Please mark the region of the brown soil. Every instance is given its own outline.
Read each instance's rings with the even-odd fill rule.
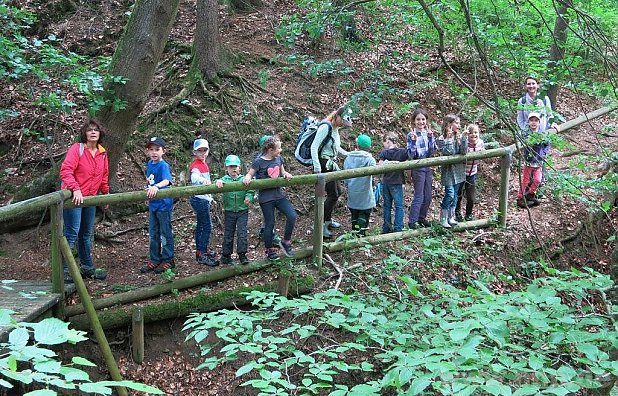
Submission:
[[[521,261],[543,256],[555,266],[563,268],[589,266],[607,274],[612,245],[607,240],[618,224],[615,213],[599,222],[581,227],[591,207],[567,197],[547,196],[540,206],[529,211],[517,209],[514,203],[518,185],[517,166],[511,168],[510,194],[507,229],[484,229],[457,236],[463,239],[463,247],[471,256],[464,271],[460,268],[443,268],[425,272],[420,264],[417,272],[422,280],[438,279],[463,281],[486,274],[519,273]],[[159,387],[169,395],[208,395],[251,394],[233,374],[241,363],[232,363],[213,371],[191,369],[199,363],[199,352],[194,345],[184,342],[184,334],[180,332],[183,319],[150,326],[147,331],[146,360],[142,365],[133,364],[130,357],[130,329],[109,332],[124,377]],[[148,247],[147,213],[111,221],[104,215],[95,228],[99,236],[122,232],[114,238],[97,239],[93,247],[93,258],[96,266],[108,269],[109,277],[104,281],[87,281],[92,297],[105,297],[126,289],[156,284],[164,281],[157,275],[140,273],[139,268],[147,261]],[[277,0],[255,13],[231,15],[223,11],[221,27],[226,47],[235,53],[266,57],[274,56],[279,50],[271,32],[281,14],[292,8],[291,2]],[[49,226],[44,224],[34,229],[0,235],[0,270],[4,279],[50,279]],[[50,165],[36,160],[47,157],[48,146],[24,138],[18,145],[12,142],[8,153],[0,157],[0,169],[7,173],[6,184],[20,185]],[[195,263],[193,231],[194,216],[187,200],[182,198],[175,207],[173,228],[176,242],[177,278],[213,270]],[[68,20],[48,28],[62,33],[69,47],[81,44],[113,50],[111,42],[122,28],[122,20],[105,32],[77,29],[94,16],[93,10],[83,9]],[[255,106],[263,105],[306,109],[304,93],[308,82],[291,72],[270,75],[267,92],[279,92],[276,96],[266,93],[255,99]],[[420,256],[422,248],[412,240],[405,245],[393,243],[349,253],[335,254],[332,258],[343,267],[360,264],[367,269],[379,267],[385,257],[392,253],[411,258]],[[591,154],[601,154],[601,148],[617,151],[618,138],[597,133],[609,120],[602,118],[564,134],[575,147],[569,151],[584,150]],[[481,218],[493,216],[496,208],[500,171],[497,159],[483,161],[479,182],[480,190],[475,216]],[[295,246],[309,245],[313,216],[313,190],[307,187],[287,191],[300,215],[294,235]],[[375,142],[374,157],[378,154],[381,132],[398,129],[401,125],[389,118],[393,108],[386,103],[379,114],[358,119],[359,130],[370,132]],[[438,118],[457,104],[445,84],[417,98]],[[144,157],[137,148],[119,164],[125,191],[142,189],[138,163]],[[192,1],[184,1],[170,40],[190,43],[195,18]],[[575,94],[563,89],[557,109],[568,119],[600,107],[596,102],[581,103]],[[52,152],[59,153],[68,148],[82,113],[63,118],[61,132],[56,131]],[[209,287],[214,290],[261,284],[275,279],[275,271],[266,271],[232,279]],[[262,260],[264,255],[257,233],[261,219],[259,206],[250,209],[250,260]],[[157,108],[176,92],[175,87],[160,75],[155,82],[155,89],[144,112]],[[27,118],[36,119],[36,110],[24,108],[26,115],[13,121],[0,136],[4,142],[19,138],[19,129],[28,126]],[[338,277],[334,271],[322,276],[304,263],[296,263],[297,267],[316,276],[318,290],[333,286]],[[220,251],[222,236],[222,213],[220,205],[215,205],[211,246]],[[346,92],[319,95],[319,107],[324,113],[346,100]],[[344,195],[336,210],[336,219],[344,224],[338,235],[351,228]],[[436,176],[430,217],[435,221],[438,217],[442,189]],[[292,174],[309,172],[291,160],[291,138],[283,142]],[[570,167],[566,153],[554,149],[555,169],[564,170]],[[260,132],[243,141],[245,159],[249,159]],[[344,272],[342,289],[352,290],[358,287],[356,279]],[[379,207],[372,216],[372,233],[379,233],[382,213]],[[311,81],[316,92],[329,92],[327,88],[332,81]],[[352,54],[346,54],[356,68],[372,67],[365,59],[354,59]],[[256,70],[238,70],[234,72],[255,81]],[[512,285],[498,281],[492,283],[496,291],[508,291]],[[504,85],[516,98],[520,93],[513,82],[505,81]],[[7,203],[11,196],[8,188],[0,188],[1,201]],[[406,210],[410,204],[412,192],[409,183],[406,187]],[[562,240],[577,232],[577,236],[560,250]],[[596,168],[583,172],[592,179],[598,175]],[[11,100],[28,102],[14,93]],[[196,292],[181,291],[178,299]],[[220,165],[222,153],[211,161]],[[352,139],[346,139],[345,145],[351,149]],[[96,354],[81,348],[77,353]],[[52,126],[52,122],[43,120],[42,125]],[[282,232],[283,223],[276,226]]]

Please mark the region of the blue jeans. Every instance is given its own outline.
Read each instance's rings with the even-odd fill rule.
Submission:
[[[95,221],[96,207],[79,207],[63,210],[64,228],[64,234],[72,250],[77,242],[77,249],[81,268],[85,270],[92,270],[94,267],[91,256],[91,250],[93,233],[93,229]],[[65,273],[68,273],[68,268],[65,260],[63,260]]]
[[[432,195],[432,168],[423,168],[415,169],[411,170],[414,189],[414,195],[412,204],[409,211],[409,223],[413,224],[420,220],[425,220],[431,203]]]
[[[463,183],[459,183],[459,184],[447,186],[444,186],[444,191],[445,193],[441,205],[441,209],[450,209],[456,207],[459,191]]]
[[[149,240],[150,260],[152,263],[157,265],[164,262],[171,262],[174,257],[174,243],[171,224],[172,212],[171,210],[169,211],[149,211]]]
[[[391,212],[393,201],[395,206],[394,225],[394,231],[398,232],[403,230],[404,207],[403,194],[403,188],[402,184],[382,184],[382,188],[384,216],[384,222],[382,230],[385,233],[393,230],[391,219]]]
[[[197,222],[195,232],[195,242],[197,252],[207,253],[208,249],[209,241],[212,230],[212,225],[210,209],[211,201],[195,197],[191,197],[190,202],[191,205],[196,214],[196,218]]]
[[[275,222],[275,208],[279,210],[286,218],[284,236],[283,240],[290,241],[291,239],[297,216],[295,210],[290,201],[286,198],[280,198],[280,199],[263,203],[260,203],[264,218],[264,240],[265,248],[271,248],[272,246]]]

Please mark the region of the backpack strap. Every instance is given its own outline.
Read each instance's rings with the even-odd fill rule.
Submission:
[[[334,140],[332,137],[332,125],[329,121],[324,121],[319,123],[317,127],[318,129],[324,124],[328,125],[328,129],[327,136],[320,144],[319,148],[318,149],[318,155],[320,155],[322,151],[322,150],[326,143],[329,138],[332,142]]]

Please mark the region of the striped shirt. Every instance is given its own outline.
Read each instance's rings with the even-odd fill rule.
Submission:
[[[472,176],[478,172],[478,166],[479,160],[466,161],[466,176]],[[483,151],[485,150],[484,143],[482,139],[478,138],[475,144],[468,142],[468,153]]]

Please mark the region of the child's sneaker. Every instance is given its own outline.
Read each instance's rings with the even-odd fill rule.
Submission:
[[[86,279],[105,280],[107,277],[107,272],[105,269],[97,268],[93,268],[91,269],[81,269],[80,273],[81,271],[82,278]]]
[[[154,271],[156,274],[160,274],[164,272],[168,269],[172,269],[176,267],[175,266],[174,260],[170,260],[169,262],[163,262],[158,265],[154,270]]]
[[[152,263],[154,262],[149,261],[146,265],[143,266],[140,270],[141,273],[145,273],[153,271],[157,268],[158,264]]]
[[[245,265],[249,264],[250,261],[249,260],[246,255],[246,253],[239,253],[238,255],[240,264]]]
[[[273,235],[273,239],[272,241],[273,245],[278,245],[280,244],[282,239],[278,234],[274,233]]]
[[[280,259],[279,255],[277,253],[277,249],[275,248],[267,248],[265,252],[266,253],[266,257],[268,260],[275,261]]]
[[[232,259],[231,256],[227,255],[222,255],[220,261],[222,265],[230,265],[232,263]]]
[[[284,253],[287,257],[293,257],[295,253],[292,247],[291,241],[288,241],[282,240],[279,242],[279,246],[283,249]]]

